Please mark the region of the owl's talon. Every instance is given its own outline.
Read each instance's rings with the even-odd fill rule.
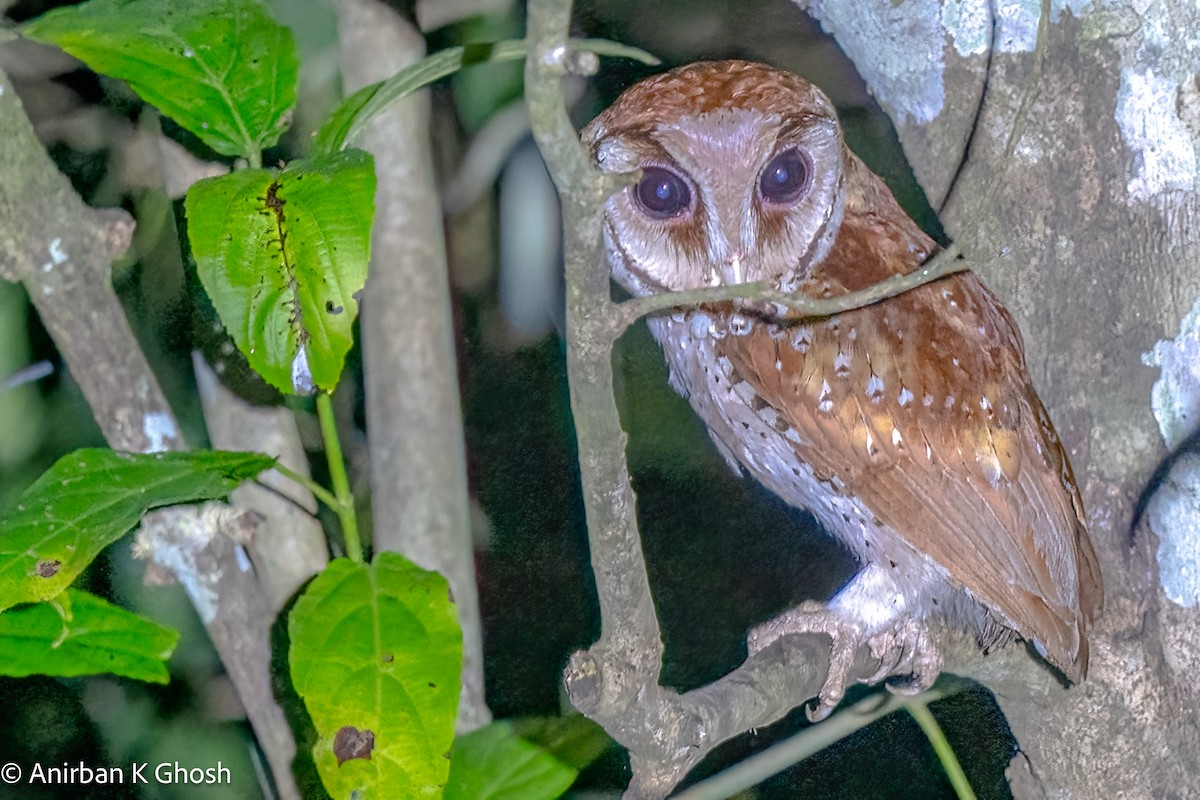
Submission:
[[[792,635],[823,633],[831,638],[829,668],[826,679],[813,703],[806,705],[805,712],[811,723],[826,719],[844,697],[858,647],[863,641],[864,631],[856,622],[819,603],[806,602],[751,630],[747,638],[748,652],[753,654],[765,649],[781,637]]]
[[[899,618],[882,630],[869,634],[860,622],[840,610],[809,601],[752,629],[747,637],[748,649],[751,654],[759,652],[784,636],[823,633],[831,638],[828,675],[816,698],[804,708],[810,722],[818,722],[828,717],[844,697],[859,649],[866,644],[880,665],[874,674],[857,682],[869,684],[884,682],[889,691],[901,694],[916,694],[929,688],[937,678],[942,665],[941,655],[931,638],[927,627],[920,621],[906,617]]]

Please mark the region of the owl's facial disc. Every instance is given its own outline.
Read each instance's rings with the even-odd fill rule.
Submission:
[[[685,69],[638,84],[589,126],[582,136],[603,172],[642,172],[636,183],[610,197],[605,210],[608,252],[614,279],[636,295],[762,281],[792,291],[828,253],[841,222],[843,158],[841,134],[832,107],[818,90],[798,77],[739,62],[727,62],[699,72]]]

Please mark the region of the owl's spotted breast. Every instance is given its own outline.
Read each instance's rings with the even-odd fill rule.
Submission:
[[[1082,520],[1082,506],[1067,459],[1041,404],[1028,381],[1017,334],[1006,313],[976,277],[968,274],[949,277],[874,306],[819,320],[787,324],[725,310],[710,309],[652,325],[671,362],[674,380],[701,414],[724,452],[780,496],[811,511],[862,560],[893,570],[910,603],[930,613],[962,613],[951,592],[964,589],[989,610],[991,617],[973,619],[983,638],[994,638],[997,624],[1037,643],[1050,661],[1075,681],[1087,671],[1086,629],[1098,607],[1098,566]],[[838,295],[847,289],[823,269],[809,282]]]

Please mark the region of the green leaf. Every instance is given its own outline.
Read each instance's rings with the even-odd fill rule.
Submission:
[[[439,574],[422,570],[398,554],[383,551],[369,566],[343,558],[334,561],[311,583],[295,605],[289,617],[290,667],[293,683],[312,719],[320,738],[313,750],[314,761],[326,788],[335,800],[377,796],[402,797],[439,797],[446,781],[461,683],[461,634],[446,581]]]
[[[576,713],[563,717],[528,717],[511,720],[514,732],[522,738],[542,748],[559,760],[578,770],[582,770],[596,760],[615,743],[601,726],[580,714]]]
[[[293,161],[285,170],[244,170],[194,183],[185,198],[189,238],[202,282],[228,331],[256,371],[284,393],[310,393],[314,387],[331,390],[337,383],[353,338],[353,325],[358,309],[357,295],[366,281],[374,207],[375,177],[372,157],[363,151],[351,150],[317,159]]]
[[[517,736],[509,723],[499,722],[457,738],[451,751],[450,774],[444,796],[445,800],[552,800],[561,796],[575,780],[577,770],[563,763],[539,747]]]
[[[92,0],[81,5],[55,10],[25,25],[21,32],[29,38],[55,44],[96,71],[128,82],[133,91],[223,155],[240,155],[256,163],[262,149],[273,145],[288,125],[296,97],[297,60],[290,30],[278,24],[259,0]]]
[[[120,453],[105,449],[82,449],[61,458],[0,515],[0,612],[18,603],[50,600],[66,588],[103,548],[129,531],[149,508],[223,497],[240,483],[273,466],[274,459],[254,453],[205,452],[144,454]]]
[[[505,40],[493,43],[482,43],[444,49],[401,70],[390,78],[364,87],[343,100],[328,117],[315,138],[314,153],[333,153],[355,141],[370,119],[393,102],[416,90],[469,66],[525,58],[527,49],[525,40]],[[657,58],[642,50],[619,43],[596,39],[570,40],[574,49],[602,55],[630,58],[649,64],[658,64]]]
[[[170,679],[164,663],[174,651],[178,638],[177,632],[85,592],[68,588],[51,602],[20,606],[0,614],[0,674],[17,677],[39,674],[62,677],[102,674],[113,674],[144,681],[165,684]]]

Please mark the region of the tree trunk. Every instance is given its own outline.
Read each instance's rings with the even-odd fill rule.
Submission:
[[[1200,207],[1197,144],[1200,133],[1200,8],[1194,4],[1086,4],[999,4],[877,0],[853,4],[799,1],[839,41],[895,123],[909,161],[951,236],[1019,321],[1035,383],[1067,447],[1080,483],[1105,582],[1105,609],[1092,634],[1090,674],[1082,685],[1042,696],[996,691],[1022,750],[1008,770],[1015,796],[1022,797],[1184,797],[1200,787],[1200,704],[1195,677],[1200,671],[1200,568],[1200,458],[1180,457],[1155,497],[1146,488],[1166,455],[1193,434],[1200,419],[1200,315]],[[1146,525],[1134,526],[1146,491]]]

